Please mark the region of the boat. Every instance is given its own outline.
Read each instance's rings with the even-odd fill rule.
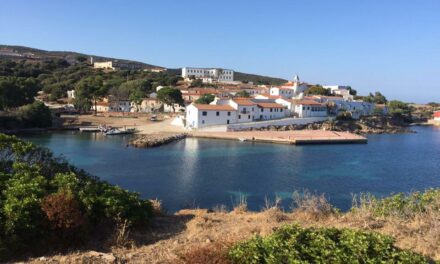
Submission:
[[[157,115],[153,115],[150,117],[150,121],[157,121],[158,119],[157,120]]]
[[[136,132],[136,130],[134,128],[126,129],[112,128],[103,133],[106,135],[117,135],[132,134]]]
[[[99,127],[81,127],[78,129],[82,132],[99,132],[101,131]]]
[[[239,141],[243,142],[248,140],[244,138],[239,138]]]

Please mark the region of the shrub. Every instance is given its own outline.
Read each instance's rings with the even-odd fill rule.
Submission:
[[[77,229],[84,225],[85,220],[82,212],[78,203],[74,198],[72,193],[64,191],[52,194],[51,194],[44,198],[41,204],[41,208],[44,213],[51,224],[51,228],[56,230],[60,232],[68,231]]]
[[[270,236],[263,238],[258,236],[235,246],[230,250],[229,254],[233,263],[428,263],[427,259],[420,255],[406,250],[400,250],[393,245],[394,241],[391,237],[375,233],[362,232],[349,229],[323,228],[302,228],[297,225],[288,225],[281,228]]]
[[[383,198],[377,198],[369,194],[362,194],[357,200],[355,197],[355,203],[352,209],[355,212],[361,210],[369,212],[376,216],[381,217],[393,216],[403,218],[411,218],[418,214],[430,211],[440,211],[440,189],[429,189],[422,192],[414,192],[409,195],[405,195],[402,193]]]
[[[19,140],[15,137],[0,134],[0,204],[0,259],[4,259],[18,254],[29,253],[45,249],[40,245],[55,246],[47,244],[54,238],[66,240],[77,237],[88,224],[92,230],[101,223],[110,223],[117,224],[115,218],[125,220],[133,224],[146,224],[152,216],[152,207],[150,201],[139,199],[139,194],[130,192],[102,181],[70,165],[60,158],[55,158],[51,152],[44,148]]]
[[[52,126],[52,116],[51,112],[47,106],[45,106],[43,102],[38,101],[33,102],[33,103],[20,107],[17,114],[18,119],[21,120],[25,127],[38,127],[43,128]]]
[[[193,264],[229,264],[231,263],[230,259],[228,255],[228,245],[220,243],[214,243],[204,246],[194,247],[189,249],[188,251],[183,254],[179,256],[181,261],[184,263]]]
[[[353,120],[351,112],[347,111],[345,111],[340,113],[336,116],[337,121],[338,120]]]

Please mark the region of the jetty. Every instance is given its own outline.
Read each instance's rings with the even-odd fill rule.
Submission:
[[[145,134],[136,136],[136,137],[129,141],[128,145],[139,148],[148,148],[155,147],[167,144],[176,141],[186,138],[187,135],[184,133],[154,133],[150,134]]]
[[[367,143],[367,138],[359,135],[347,132],[342,132],[319,130],[301,130],[297,131],[247,131],[225,132],[205,132],[199,131],[191,133],[191,136],[198,138],[224,139],[233,140],[259,142],[300,145],[313,144],[363,144]]]

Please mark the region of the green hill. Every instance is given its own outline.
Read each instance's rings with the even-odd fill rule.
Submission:
[[[99,56],[68,51],[49,51],[22,46],[6,45],[0,45],[0,60],[5,59],[13,60],[42,61],[50,59],[63,59],[72,64],[74,64],[81,60],[85,60],[90,61],[90,57],[93,57],[93,61],[97,62],[102,61],[115,61],[145,69],[158,68],[167,68],[165,67],[159,66],[136,61]],[[255,84],[267,84],[278,85],[286,82],[287,80],[283,79],[253,74],[238,72],[234,72],[234,79],[238,81],[251,82]],[[181,68],[167,69],[168,74],[181,75]]]

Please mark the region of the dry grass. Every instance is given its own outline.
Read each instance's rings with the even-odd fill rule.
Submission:
[[[121,232],[122,242],[125,238],[138,240],[145,239],[143,243],[138,242],[136,247],[124,247],[112,248],[112,253],[120,262],[129,263],[228,263],[224,257],[229,245],[256,235],[265,236],[270,234],[280,226],[291,223],[297,223],[305,227],[313,226],[324,227],[351,228],[382,233],[394,237],[398,247],[411,250],[440,261],[440,212],[435,206],[414,214],[400,214],[393,212],[390,216],[380,217],[372,213],[376,202],[372,197],[364,196],[362,201],[353,202],[354,210],[346,213],[341,213],[334,209],[322,195],[314,195],[308,192],[294,194],[294,209],[290,212],[284,212],[279,207],[279,198],[272,202],[268,198],[264,209],[260,212],[248,212],[246,197],[239,198],[232,211],[227,213],[224,206],[219,206],[211,210],[191,209],[183,210],[173,215],[164,215],[155,219],[150,232],[142,233],[137,231],[132,233],[128,238]],[[45,259],[44,264],[50,259],[54,263],[77,263],[73,260],[81,259],[83,263],[90,252],[84,252],[63,256],[56,256]],[[32,262],[43,263],[37,259]]]

